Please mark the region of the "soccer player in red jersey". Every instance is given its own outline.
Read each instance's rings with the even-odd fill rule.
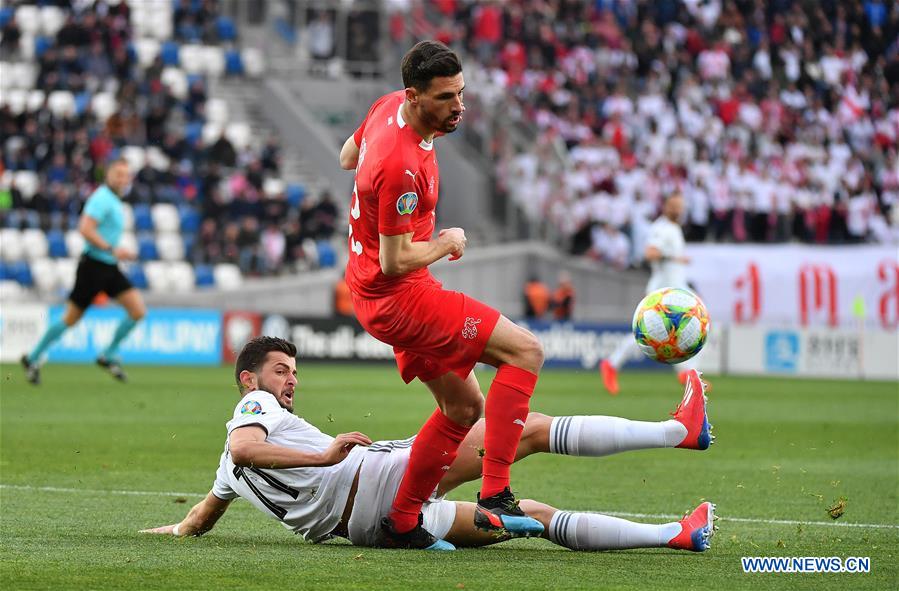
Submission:
[[[456,261],[464,255],[466,240],[463,228],[441,229],[434,238],[439,175],[433,137],[455,131],[462,121],[464,80],[460,61],[455,53],[439,42],[423,41],[414,46],[402,59],[403,90],[384,95],[373,104],[363,122],[340,150],[340,166],[356,170],[349,222],[349,258],[345,274],[358,320],[371,335],[393,346],[400,374],[407,384],[417,377],[434,394],[438,407],[419,432],[412,449],[411,458],[389,514],[382,526],[391,546],[410,548],[438,548],[441,543],[421,526],[421,508],[457,455],[459,444],[484,411],[486,427],[481,489],[474,519],[478,528],[521,536],[540,535],[544,526],[521,511],[509,487],[510,470],[529,409],[529,404],[543,361],[543,349],[537,338],[490,307],[462,293],[443,289],[427,269],[430,264],[445,257]],[[472,369],[479,360],[498,369],[485,401]]]

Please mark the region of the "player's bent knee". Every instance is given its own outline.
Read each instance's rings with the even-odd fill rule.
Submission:
[[[542,344],[533,333],[522,328],[522,336],[519,347],[519,353],[522,359],[522,367],[535,373],[539,372],[543,365],[544,361],[544,352]]]
[[[454,422],[467,427],[471,427],[480,419],[483,414],[484,408],[484,399],[479,399],[457,403],[448,403],[444,405],[443,410],[445,415]]]

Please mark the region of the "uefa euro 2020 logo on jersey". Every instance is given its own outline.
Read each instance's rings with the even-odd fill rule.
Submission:
[[[257,415],[262,413],[261,404],[256,401],[247,401],[241,408],[241,415]]]
[[[396,204],[397,210],[400,215],[404,215],[411,214],[417,206],[419,200],[417,194],[413,192],[408,192],[401,195],[397,200]]]
[[[467,317],[462,331],[462,337],[469,340],[472,340],[476,338],[478,334],[478,325],[481,321],[481,319],[476,319],[471,317]]]

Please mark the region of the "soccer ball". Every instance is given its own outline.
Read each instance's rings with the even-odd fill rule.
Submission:
[[[632,328],[637,344],[645,355],[654,360],[669,364],[680,363],[696,355],[705,345],[710,327],[710,320],[705,306],[697,295],[686,289],[668,287],[651,292],[639,303],[633,317]]]

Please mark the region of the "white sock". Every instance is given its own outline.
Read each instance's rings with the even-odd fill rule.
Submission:
[[[606,550],[665,546],[672,539],[681,533],[681,525],[677,522],[662,524],[642,524],[600,514],[559,511],[553,515],[549,528],[549,539],[554,543],[575,550]]]
[[[636,343],[633,336],[629,334],[622,337],[613,353],[607,359],[611,365],[617,369],[620,369],[629,356],[639,354],[640,350]]]
[[[600,457],[630,450],[673,447],[683,441],[687,434],[687,427],[675,420],[652,422],[634,421],[616,417],[600,416],[567,416],[553,418],[549,433],[550,452],[564,455]]]

